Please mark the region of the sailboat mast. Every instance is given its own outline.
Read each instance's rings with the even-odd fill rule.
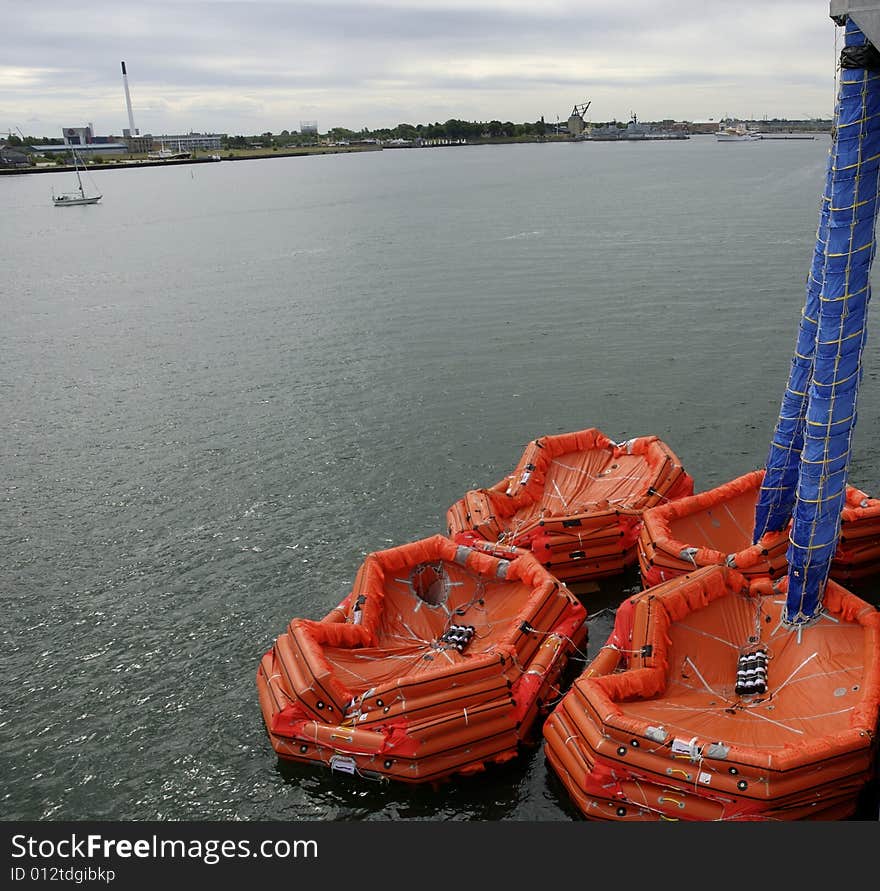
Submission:
[[[80,173],[79,168],[77,156],[75,150],[72,153],[74,162],[74,166],[77,178],[80,195],[85,199],[85,195]]]

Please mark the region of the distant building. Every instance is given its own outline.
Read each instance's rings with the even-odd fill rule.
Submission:
[[[567,132],[573,135],[579,135],[584,132],[586,125],[582,116],[578,114],[573,114],[567,119],[566,130]]]
[[[769,119],[765,117],[761,120],[722,117],[717,120],[711,118],[707,120],[697,120],[689,123],[690,133],[695,134],[715,134],[721,128],[730,124],[735,125],[741,123],[752,129],[767,133],[772,133],[776,132],[789,133],[805,131],[830,132],[833,122],[829,119],[804,119],[794,120],[773,118]]]
[[[30,166],[29,153],[33,152],[32,147],[26,145],[16,146],[0,145],[0,168],[22,168]]]
[[[153,141],[159,144],[161,148],[181,152],[191,152],[196,150],[215,151],[222,149],[222,141],[227,134],[205,134],[192,132],[187,134],[175,135],[163,135],[153,137]]]
[[[691,126],[689,122],[670,119],[666,119],[658,123],[659,127],[663,130],[673,133],[690,134],[691,130]]]
[[[67,151],[70,147],[75,146],[78,154],[82,156],[99,154],[103,155],[122,154],[131,151],[126,142],[112,136],[95,136],[93,124],[89,124],[83,127],[62,127],[62,145],[41,146],[40,152],[44,154],[55,154]]]
[[[81,146],[89,144],[93,141],[93,125],[89,124],[84,127],[63,127],[62,132],[63,140],[65,145],[70,145]]]
[[[140,134],[138,131],[132,134],[130,128],[123,129],[123,139],[126,151],[130,154],[145,154],[151,151],[153,147],[154,141],[152,134]]]
[[[80,145],[64,143],[59,143],[40,145],[33,148],[34,153],[48,156],[68,153],[74,147],[78,156],[85,157],[99,155],[118,155],[127,153],[128,149],[125,143],[112,141],[112,137],[107,137],[108,141],[95,142],[84,145]]]
[[[105,136],[95,136],[92,123],[82,127],[64,127],[62,131],[63,143],[43,146],[39,150],[45,154],[56,154],[65,152],[74,146],[79,155],[150,154],[156,147],[179,152],[190,153],[198,149],[215,152],[220,151],[225,134],[209,134],[195,133],[155,136],[151,134],[142,134],[129,128],[123,129],[123,137]]]
[[[719,129],[720,125],[720,121],[711,118],[707,120],[699,120],[688,122],[688,127],[691,134],[715,134]]]

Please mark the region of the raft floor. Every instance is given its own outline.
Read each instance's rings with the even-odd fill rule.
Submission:
[[[707,740],[723,740],[725,744],[769,751],[786,746],[803,746],[825,735],[835,734],[851,726],[852,711],[862,702],[861,688],[865,670],[865,632],[863,626],[826,615],[796,634],[780,625],[783,596],[748,597],[732,595],[714,601],[671,625],[667,687],[660,698],[616,703],[626,715],[665,728],[673,735],[688,738],[698,735]],[[759,636],[769,653],[767,694],[742,698],[734,692],[739,651],[752,636]]]

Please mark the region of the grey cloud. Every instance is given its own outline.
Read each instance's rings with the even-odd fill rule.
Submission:
[[[810,12],[804,1],[712,0],[701,2],[634,0],[630,2],[504,3],[490,0],[406,2],[155,2],[136,6],[103,0],[83,0],[76,4],[47,0],[36,4],[9,5],[0,37],[0,114],[33,116],[36,108],[57,110],[60,91],[80,91],[82,108],[95,104],[95,114],[125,125],[119,61],[127,60],[132,101],[137,109],[200,103],[217,128],[236,129],[236,120],[224,120],[224,108],[233,117],[243,108],[286,115],[302,104],[318,105],[328,125],[349,123],[330,119],[336,109],[363,107],[362,121],[391,124],[383,117],[405,97],[418,115],[417,92],[447,92],[450,106],[488,107],[508,91],[506,118],[517,116],[512,108],[517,90],[546,91],[546,102],[564,106],[592,90],[641,87],[649,105],[652,88],[727,85],[749,96],[743,104],[753,106],[756,83],[769,72],[792,89],[815,92],[830,75],[832,25],[823,10]],[[30,70],[35,84],[22,86],[2,75],[3,68]],[[473,60],[487,62],[475,71]],[[275,112],[282,95],[286,106]]]

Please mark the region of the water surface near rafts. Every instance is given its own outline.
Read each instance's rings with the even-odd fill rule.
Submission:
[[[95,207],[55,209],[49,195],[63,173],[4,178],[2,349],[3,569],[3,803],[5,820],[571,820],[580,819],[537,749],[508,764],[435,791],[373,783],[277,762],[264,731],[254,682],[258,659],[293,616],[320,618],[344,596],[365,553],[445,530],[445,510],[469,488],[494,483],[513,468],[525,444],[535,436],[596,426],[615,439],[656,433],[676,451],[700,491],[763,465],[786,379],[813,249],[829,142],[818,139],[720,145],[711,137],[646,144],[538,144],[395,151],[94,173],[105,197]],[[880,379],[870,336],[850,481],[869,492],[880,492]],[[614,608],[639,580],[630,572],[588,595],[591,655],[610,632]]]

